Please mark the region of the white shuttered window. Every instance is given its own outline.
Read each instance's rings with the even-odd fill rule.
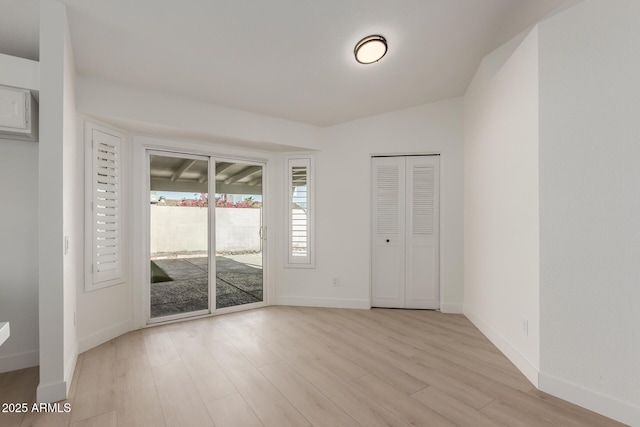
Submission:
[[[314,206],[313,195],[312,158],[290,158],[287,163],[288,197],[287,201],[288,221],[288,242],[287,267],[313,267],[313,212]]]
[[[119,283],[122,276],[122,251],[121,230],[122,226],[121,157],[121,149],[122,137],[118,136],[93,128],[87,132],[91,139],[91,144],[86,148],[91,154],[91,171],[89,181],[91,187],[89,225],[87,231],[90,236],[90,254],[91,260],[90,273],[91,279],[87,280],[86,289],[93,290]]]

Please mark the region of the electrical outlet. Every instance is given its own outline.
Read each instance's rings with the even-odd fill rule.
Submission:
[[[335,277],[332,280],[332,286],[335,287],[339,287],[340,285],[339,278]]]
[[[524,336],[528,336],[528,320],[524,319],[523,318],[521,326],[522,328],[522,332]]]

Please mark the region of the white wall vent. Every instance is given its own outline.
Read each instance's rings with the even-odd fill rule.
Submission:
[[[30,91],[25,89],[21,89],[4,86],[0,86],[0,139],[12,139],[38,141],[38,105]]]

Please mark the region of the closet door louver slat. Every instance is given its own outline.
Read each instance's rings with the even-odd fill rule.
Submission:
[[[413,192],[412,215],[413,235],[432,235],[434,230],[435,194],[435,189],[434,168],[431,166],[414,166],[412,171],[413,177],[412,194]]]
[[[378,166],[377,171],[376,205],[377,213],[377,234],[388,234],[397,235],[399,231],[398,228],[398,218],[399,194],[398,190],[399,182],[399,167],[395,165]]]

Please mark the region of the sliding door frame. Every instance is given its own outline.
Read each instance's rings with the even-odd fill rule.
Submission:
[[[269,241],[266,231],[272,217],[269,213],[272,206],[277,206],[277,202],[270,203],[269,181],[270,169],[275,162],[275,155],[266,152],[204,143],[169,140],[144,136],[135,136],[133,140],[134,167],[133,174],[134,183],[133,198],[133,225],[132,229],[133,245],[132,251],[133,315],[132,323],[134,329],[240,311],[261,307],[269,305],[270,287],[269,253],[275,250],[274,240]],[[209,160],[209,194],[215,194],[215,177],[213,186],[211,181],[215,174],[215,162],[230,162],[261,166],[263,170],[262,197],[262,219],[265,232],[263,242],[263,301],[220,309],[216,309],[215,298],[215,222],[215,207],[208,212],[210,225],[209,236],[209,312],[197,312],[192,316],[170,316],[154,319],[150,319],[150,274],[148,266],[150,250],[149,233],[150,210],[148,201],[150,188],[149,157],[150,152],[159,155],[205,158]]]
[[[265,161],[241,159],[220,155],[210,158],[214,166],[216,162],[235,163],[262,167],[262,184],[261,233],[262,257],[262,282],[263,298],[261,302],[250,303],[222,308],[221,309],[215,308],[215,314],[222,314],[262,307],[266,306],[268,294],[267,287],[267,276],[268,264],[267,260],[268,254],[266,241],[267,227],[263,224],[267,224],[266,212],[269,204],[266,195],[266,190],[268,182],[268,178],[266,173],[267,165]],[[214,255],[213,266],[208,267],[214,272],[214,281],[216,272],[215,253]],[[215,202],[211,214],[215,217]],[[214,241],[212,246],[215,251],[215,241]],[[212,236],[215,238],[215,229]],[[214,307],[216,302],[214,299],[213,303]],[[213,193],[215,198],[215,187]],[[215,227],[215,219],[213,225]]]
[[[211,263],[212,265],[212,250],[215,250],[215,245],[213,241],[215,226],[215,215],[212,214],[211,206],[207,205],[207,228],[208,234],[207,245],[208,267],[207,279],[208,281],[208,309],[170,315],[154,318],[151,317],[151,303],[150,298],[151,283],[150,272],[147,270],[147,276],[144,283],[145,288],[146,324],[151,325],[157,323],[163,323],[195,317],[203,316],[211,314],[215,311],[215,301],[212,297],[212,293],[215,294],[215,269],[212,274]],[[207,190],[207,194],[211,194],[212,183],[210,178],[215,175],[215,160],[209,156],[177,151],[146,149],[146,166],[145,174],[147,178],[146,183],[146,210],[145,215],[147,228],[145,228],[146,234],[145,242],[147,257],[147,264],[150,260],[151,256],[150,240],[151,234],[149,194],[151,190],[151,182],[150,169],[151,156],[158,156],[207,161],[207,171],[208,175]]]

